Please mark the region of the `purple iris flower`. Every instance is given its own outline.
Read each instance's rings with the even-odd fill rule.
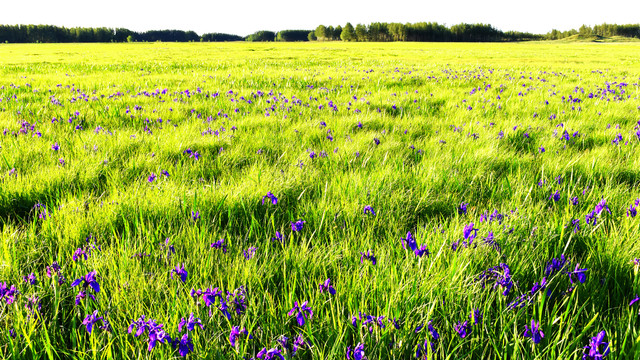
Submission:
[[[468,321],[465,320],[464,322],[460,322],[454,325],[454,329],[458,334],[461,337],[459,338],[464,338],[468,335],[469,327]]]
[[[223,253],[226,253],[227,251],[227,247],[224,239],[221,239],[215,242],[210,245],[211,248],[220,249],[222,249]]]
[[[53,144],[51,148],[54,151],[59,151],[60,148],[57,142]]]
[[[268,192],[264,197],[263,195],[262,202],[263,206],[266,198],[270,199],[273,205],[276,205],[278,202],[278,200],[275,195],[274,195],[270,192]]]
[[[629,217],[634,218],[637,214],[637,210],[633,203],[632,203],[626,213],[628,218]]]
[[[588,270],[585,268],[581,269],[579,268],[579,264],[576,264],[576,266],[575,270],[569,273],[571,283],[573,284],[574,282],[574,276],[577,278],[575,279],[581,283],[584,283],[586,280],[586,273],[584,273]]]
[[[256,354],[256,358],[258,359],[265,360],[277,360],[275,359],[285,360],[285,359],[280,350],[276,348],[268,349],[264,348]]]
[[[530,327],[526,326],[525,325],[524,337],[526,337],[531,338],[534,343],[534,344],[538,344],[544,337],[544,333],[541,331],[539,323],[532,319]]]
[[[275,236],[272,238],[270,239],[273,241],[277,241],[275,240],[282,242],[284,240],[284,236],[278,231],[276,231]]]
[[[170,273],[172,280],[173,278],[174,273],[179,276],[180,276],[180,279],[183,283],[187,281],[188,273],[184,266],[184,264],[176,265],[176,267],[170,271]]]
[[[462,215],[467,214],[467,208],[469,204],[467,203],[462,202],[459,207],[458,210],[458,214]]]
[[[376,216],[376,214],[372,207],[370,205],[366,205],[365,207],[364,205],[364,214],[370,213],[371,215]]]
[[[636,296],[629,304],[629,306],[631,306],[637,302],[640,301],[640,297],[636,294]]]
[[[417,244],[416,240],[412,236],[411,232],[407,232],[406,238],[401,238],[401,243],[404,249],[408,248],[406,247],[408,246],[412,251],[416,251],[417,249]]]
[[[191,215],[192,219],[194,222],[200,219],[200,215],[199,211],[196,211],[194,214],[194,211],[191,211]]]
[[[583,354],[583,360],[600,360],[607,356],[610,351],[609,344],[603,341],[607,333],[603,330],[594,337],[591,338],[589,345],[584,347],[585,351]]]
[[[294,222],[291,222],[291,227],[292,231],[297,232],[301,231],[303,228],[305,222],[306,224],[306,221],[300,219]]]
[[[148,178],[148,182],[151,183],[155,181],[157,177],[155,173],[151,173],[151,174]]]
[[[190,331],[194,331],[195,327],[196,326],[200,326],[201,329],[203,329],[203,326],[200,318],[195,317],[193,313],[191,313],[189,317],[185,319],[186,318],[181,318],[181,320],[178,326],[178,332],[182,332],[183,327],[186,326],[187,330]]]
[[[440,336],[436,329],[433,327],[432,322],[431,320],[427,323],[428,331],[430,334],[436,341],[439,340]]]
[[[330,278],[327,278],[324,282],[319,284],[320,292],[328,291],[331,295],[335,295],[336,294],[336,290],[334,288],[330,283],[331,282]]]
[[[368,250],[366,254],[362,252],[360,252],[361,256],[361,263],[363,263],[364,259],[370,260],[374,266],[375,264],[376,266],[377,260],[375,256],[371,250]]]
[[[174,348],[178,347],[178,351],[179,353],[182,357],[186,357],[189,353],[193,351],[193,344],[189,338],[188,333],[185,333],[180,339],[176,338],[172,344]]]
[[[229,336],[229,340],[232,347],[236,347],[237,343],[237,341],[240,337],[242,335],[249,336],[250,340],[252,337],[244,327],[241,331],[238,326],[233,326]]]
[[[556,190],[555,193],[551,194],[549,197],[549,199],[555,201],[553,202],[558,202],[560,199],[560,194],[558,190]]]
[[[23,280],[27,283],[31,285],[36,285],[37,283],[37,278],[34,272],[30,274],[25,276],[23,276]]]
[[[90,286],[97,294],[100,290],[100,289],[99,285],[96,280],[96,272],[95,270],[91,272],[90,272],[83,277],[77,279],[72,282],[71,286],[74,287],[81,284],[81,282],[84,289],[85,289]]]
[[[310,319],[312,318],[313,312],[311,308],[307,305],[308,301],[303,302],[300,306],[296,300],[292,309],[288,312],[288,316],[292,316],[295,314],[299,326],[304,326],[305,322],[305,314]]]
[[[163,171],[162,169],[161,174],[168,178],[169,176],[170,178],[170,175],[168,171],[164,170]]]
[[[353,350],[350,345],[349,348],[348,346],[346,353],[346,359],[349,360],[365,360],[369,359],[365,356],[364,348],[364,344],[360,343],[359,342]]]
[[[255,256],[257,249],[256,247],[250,247],[242,252],[246,260],[252,259]]]
[[[88,333],[91,334],[92,329],[95,324],[100,320],[104,320],[103,317],[99,317],[98,314],[98,310],[96,310],[91,314],[86,316],[81,325],[85,325]]]
[[[473,321],[473,325],[481,324],[479,323],[481,322],[483,317],[482,312],[478,309],[473,309],[469,316],[470,320]]]

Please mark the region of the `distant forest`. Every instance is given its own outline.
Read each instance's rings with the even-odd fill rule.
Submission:
[[[468,24],[464,23],[448,27],[434,22],[406,23],[408,24],[375,22],[368,25],[358,24],[354,26],[348,22],[344,27],[339,25],[335,27],[320,25],[314,30],[285,30],[277,32],[267,31],[260,31],[244,37],[226,33],[208,33],[199,35],[193,31],[173,30],[157,30],[142,32],[137,32],[122,28],[70,28],[47,25],[0,25],[0,43],[36,43],[133,42],[218,42],[241,41],[339,41],[378,42],[401,41],[424,42],[497,42],[543,40],[556,40],[574,35],[597,36],[619,36],[640,38],[640,24],[619,25],[615,24],[604,24],[591,27],[584,25],[577,30],[561,31],[553,30],[546,34],[536,34],[513,31],[501,31],[488,24]]]

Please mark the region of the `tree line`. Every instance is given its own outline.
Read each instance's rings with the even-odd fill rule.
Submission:
[[[393,23],[375,22],[368,25],[347,23],[344,27],[319,25],[315,30],[285,30],[277,32],[262,30],[244,37],[226,33],[208,33],[199,35],[193,31],[173,30],[156,30],[137,32],[124,28],[87,28],[81,27],[69,28],[50,25],[0,25],[0,43],[55,43],[78,42],[199,42],[249,41],[253,42],[278,41],[341,41],[378,42],[401,41],[426,42],[493,42],[543,40],[556,40],[575,35],[619,36],[640,38],[640,24],[606,24],[591,26],[584,25],[578,29],[563,31],[553,30],[546,34],[536,34],[514,31],[501,31],[488,24],[459,24],[448,27],[434,22],[403,23]]]

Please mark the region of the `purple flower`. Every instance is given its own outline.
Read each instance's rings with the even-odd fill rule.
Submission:
[[[628,218],[629,217],[634,218],[637,214],[637,210],[633,203],[632,203],[626,213]]]
[[[430,256],[430,253],[426,245],[422,245],[420,248],[415,250],[414,252],[416,256],[421,257],[425,255],[428,257]]]
[[[300,219],[300,220],[293,222],[291,222],[291,227],[292,231],[297,232],[301,231],[303,228],[305,222],[306,224],[306,221]]]
[[[379,145],[380,144],[380,140],[378,138],[374,138],[373,140],[376,145]]]
[[[270,239],[273,241],[277,241],[275,240],[282,242],[284,239],[283,235],[278,231],[276,231],[275,236],[272,238]]]
[[[367,358],[365,355],[364,348],[364,344],[360,343],[359,342],[353,350],[352,350],[350,345],[347,349],[346,354],[346,359],[349,360],[367,360]]]
[[[186,319],[185,318],[181,318],[181,320],[178,326],[178,332],[182,332],[183,327],[186,325],[187,330],[190,331],[194,331],[195,327],[196,326],[200,326],[201,329],[203,329],[203,326],[200,318],[196,318],[192,312],[189,317]]]
[[[276,348],[271,349],[267,350],[268,349],[264,348],[256,354],[256,358],[263,360],[274,360],[276,359],[285,360],[285,359],[280,350]]]
[[[308,302],[306,301],[299,306],[296,300],[292,309],[288,312],[288,316],[292,316],[295,314],[299,326],[304,326],[305,322],[305,314],[311,320],[313,313],[312,309],[308,306]]]
[[[459,338],[464,338],[468,335],[469,327],[468,321],[465,320],[464,322],[460,322],[454,325],[454,329],[458,334],[461,337]]]
[[[273,205],[276,205],[278,202],[278,200],[275,195],[274,195],[270,192],[268,192],[264,197],[263,195],[262,202],[263,206],[266,198],[270,199]]]
[[[194,222],[200,219],[200,215],[199,211],[196,211],[194,214],[194,211],[191,211],[191,217]]]
[[[467,213],[467,208],[469,204],[467,203],[462,202],[459,207],[458,210],[458,214],[463,215]]]
[[[102,320],[104,321],[103,317],[99,317],[98,314],[98,310],[96,310],[91,314],[86,316],[81,325],[85,325],[88,333],[91,334],[92,329],[95,324],[99,321]]]
[[[224,239],[221,239],[215,242],[210,245],[211,248],[220,249],[222,249],[223,253],[226,253],[227,251],[227,247]]]
[[[555,201],[553,202],[558,202],[560,199],[560,194],[558,190],[556,190],[555,193],[551,194],[549,197],[549,199]]]
[[[100,290],[100,289],[99,285],[96,280],[96,272],[95,270],[91,272],[90,272],[83,277],[77,279],[72,282],[71,286],[74,287],[81,284],[82,283],[83,288],[86,289],[87,287],[91,287],[97,294]]]
[[[328,291],[331,295],[335,295],[336,294],[336,290],[334,288],[330,283],[331,282],[330,278],[327,278],[324,282],[319,284],[320,292]]]
[[[51,149],[54,151],[59,151],[60,148],[57,142],[55,143],[51,146]]]
[[[481,322],[483,317],[482,313],[479,309],[475,309],[470,313],[469,317],[472,322],[473,320],[473,325],[481,324],[479,323]]]
[[[183,264],[179,265],[175,265],[177,266],[175,268],[171,270],[170,275],[173,280],[173,274],[179,275],[181,280],[183,283],[186,282],[188,275],[188,273]]]
[[[636,293],[636,296],[629,304],[630,307],[634,304],[640,300],[640,298]]]
[[[466,241],[465,240],[466,245],[471,246],[472,242],[476,238],[478,229],[474,228],[474,223],[469,223],[471,224],[466,225],[463,231],[463,236]]]
[[[34,272],[30,274],[25,276],[23,276],[23,280],[27,283],[31,285],[36,285],[37,283],[37,278]]]
[[[366,254],[362,252],[360,252],[361,256],[361,264],[363,263],[364,259],[370,260],[374,266],[375,264],[376,266],[377,260],[375,256],[371,250],[368,250]]]
[[[534,343],[534,344],[538,344],[544,337],[544,335],[540,328],[540,324],[536,322],[535,322],[532,318],[530,327],[526,326],[525,325],[524,337],[526,337],[531,338]]]
[[[406,247],[408,246],[412,251],[416,251],[417,249],[417,244],[416,240],[412,236],[411,232],[407,232],[406,238],[401,238],[401,243],[404,249],[408,248]]]
[[[252,259],[255,256],[257,249],[256,247],[250,247],[242,252],[246,260]]]
[[[573,285],[574,281],[574,276],[577,278],[575,279],[581,283],[584,283],[586,280],[586,276],[585,272],[588,270],[585,268],[581,269],[579,268],[579,264],[576,264],[576,266],[575,270],[569,273],[570,280]]]
[[[372,207],[370,205],[366,205],[365,207],[364,205],[364,214],[370,213],[371,215],[376,216],[376,214]]]
[[[439,334],[433,326],[432,323],[432,321],[430,320],[427,325],[428,329],[428,331],[430,334],[436,341],[439,340],[440,335]]]
[[[151,173],[151,174],[148,178],[148,182],[151,183],[155,181],[157,177],[155,173]]]
[[[183,338],[177,339],[177,338],[173,341],[172,345],[174,348],[178,347],[178,351],[179,353],[182,357],[186,357],[189,353],[193,351],[193,345],[190,339],[189,338],[188,333],[186,333],[181,337]]]
[[[607,333],[603,330],[594,337],[591,338],[589,345],[584,347],[585,351],[583,354],[583,360],[600,360],[608,355],[610,351],[608,343],[603,341]]]
[[[163,171],[162,169],[161,174],[168,178],[170,175],[168,171],[164,170]]]
[[[77,262],[79,260],[84,257],[84,260],[87,260],[89,255],[84,249],[80,248],[78,248],[74,253],[72,256],[73,261]]]

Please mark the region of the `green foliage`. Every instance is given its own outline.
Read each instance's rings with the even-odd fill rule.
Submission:
[[[341,40],[346,41],[351,41],[356,40],[356,35],[355,30],[351,24],[352,23],[347,23],[343,29],[340,35]]]
[[[276,37],[275,33],[271,31],[258,31],[253,34],[247,36],[245,40],[251,42],[270,42],[275,41]]]
[[[581,359],[584,347],[600,330],[606,330],[612,358],[637,358],[640,353],[638,305],[628,307],[640,287],[639,267],[632,260],[640,256],[640,217],[627,217],[625,211],[640,194],[637,85],[640,45],[559,44],[267,43],[138,43],[0,45],[0,130],[0,202],[0,281],[21,291],[12,305],[0,298],[0,359],[167,359],[180,357],[170,345],[160,344],[148,352],[148,332],[136,338],[126,330],[141,314],[162,324],[171,337],[177,337],[180,320],[193,312],[204,324],[190,332],[196,359],[250,359],[263,348],[276,348],[278,337],[303,334],[306,342],[295,359],[342,359],[347,347],[363,342],[368,359],[410,359],[430,335],[415,329],[431,320],[441,335],[431,359]],[[548,260],[563,254],[588,272],[586,282],[572,284],[565,273],[549,277],[547,288],[517,309],[507,305],[542,279]],[[189,296],[192,289],[216,288],[231,292],[244,286],[248,309],[227,319],[216,306],[208,307]],[[515,285],[507,297],[490,282],[483,287],[477,276],[497,263],[509,264]],[[80,287],[70,283],[96,269],[100,290],[95,301],[87,297],[74,304]],[[302,328],[287,313],[295,302],[308,301],[315,314]],[[452,329],[477,308],[484,318],[463,340]],[[110,321],[112,332],[97,327],[89,335],[81,321],[95,310]],[[479,230],[475,246],[451,248],[472,221]],[[431,253],[420,258],[401,245],[409,230]],[[384,326],[352,327],[351,318],[361,313],[384,317]],[[538,345],[523,337],[524,326],[539,320],[546,337]],[[611,211],[602,213],[596,226],[585,226],[584,217],[604,198]],[[228,338],[233,325],[253,333],[232,347]],[[189,272],[186,283],[171,278],[170,270],[181,263]],[[46,271],[54,261],[61,265],[64,285]],[[336,295],[320,292],[318,285],[330,277]],[[72,256],[78,248],[92,249],[89,258],[74,261]],[[501,223],[480,218],[495,211],[505,215]],[[360,257],[370,249],[378,257],[376,266]],[[304,230],[292,233],[290,223],[304,218]],[[28,298],[36,296],[42,309],[30,312]],[[499,251],[482,241],[492,231]],[[262,199],[269,191],[279,198],[277,206]],[[38,284],[29,286],[22,278],[34,272]],[[571,220],[580,218],[582,230],[574,234]],[[402,34],[389,24],[389,42]],[[243,252],[256,246],[256,256],[247,260]],[[228,251],[210,247],[223,238]],[[364,205],[371,205],[378,215],[364,215]],[[285,235],[285,242],[272,241],[277,231]],[[469,203],[466,215],[458,211],[461,202]],[[402,319],[400,330],[386,319]],[[557,202],[548,198],[557,190],[562,195]],[[199,160],[184,152],[189,149],[199,152]],[[194,222],[190,212],[199,210],[200,218]],[[619,134],[625,139],[617,145],[611,142]],[[563,128],[572,135],[562,141]]]
[[[311,30],[283,30],[278,32],[276,37],[276,41],[286,41],[290,42],[303,41],[309,41],[308,36]]]

